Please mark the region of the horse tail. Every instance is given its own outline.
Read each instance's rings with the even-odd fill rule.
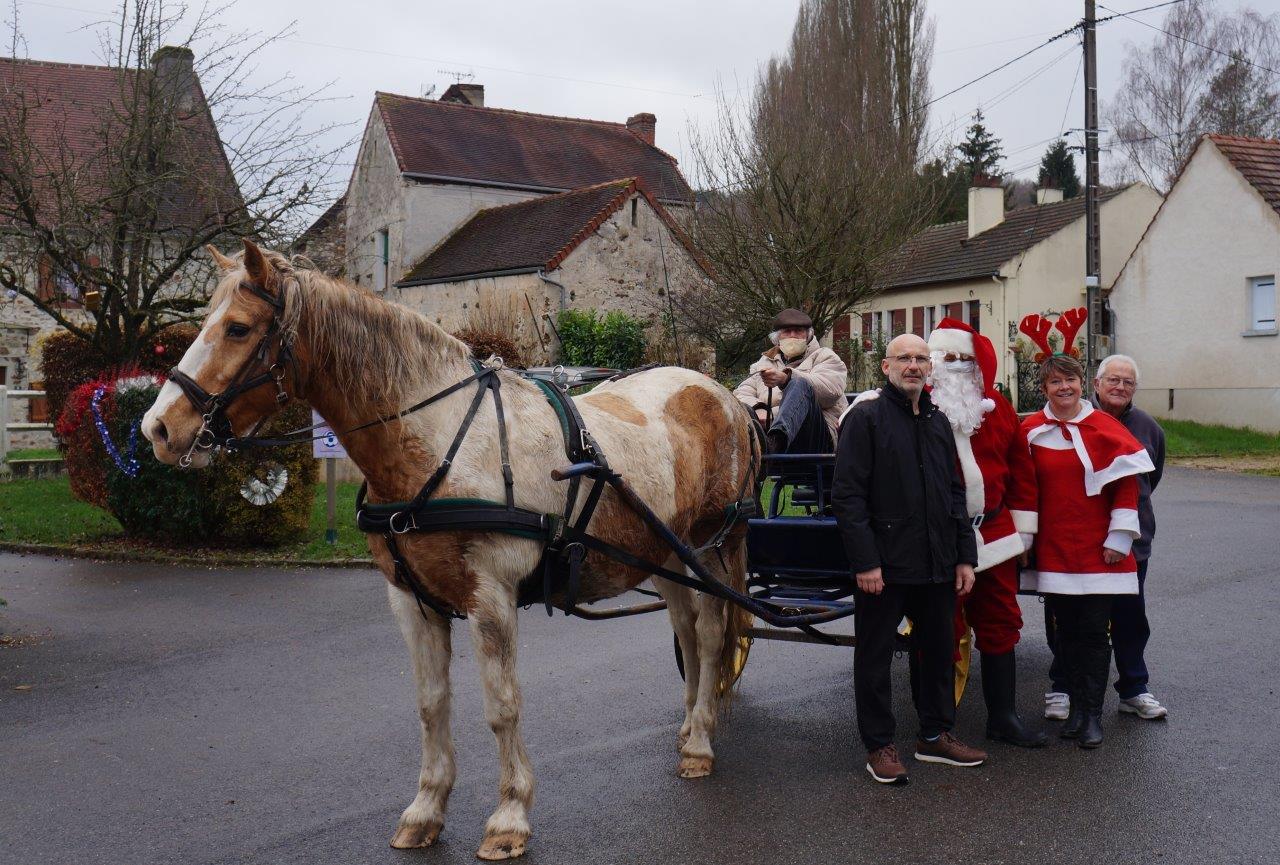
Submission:
[[[754,623],[754,615],[736,604],[725,602],[725,632],[717,667],[717,682],[721,691],[719,704],[721,709],[727,709],[732,702],[745,660],[748,641],[747,633]],[[746,582],[747,578],[746,529],[744,525],[737,528],[726,538],[721,550],[725,566],[724,581],[729,587],[742,594],[747,594]]]

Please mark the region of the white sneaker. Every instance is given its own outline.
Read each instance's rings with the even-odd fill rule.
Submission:
[[[1167,717],[1167,710],[1150,692],[1145,692],[1134,697],[1120,700],[1119,708],[1122,713],[1136,714],[1143,719],[1152,720]]]
[[[1047,692],[1045,696],[1044,718],[1051,720],[1066,720],[1070,712],[1070,698],[1068,694],[1060,692]]]

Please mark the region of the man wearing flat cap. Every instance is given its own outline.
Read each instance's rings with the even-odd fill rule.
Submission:
[[[837,422],[847,405],[844,393],[848,369],[837,353],[818,344],[810,317],[800,309],[788,308],[777,314],[769,337],[772,345],[750,369],[750,375],[734,390],[734,395],[753,411],[762,424],[772,414],[772,421],[767,431],[770,451],[774,453],[830,453],[834,451]]]

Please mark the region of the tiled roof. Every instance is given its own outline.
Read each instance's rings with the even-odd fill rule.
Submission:
[[[889,289],[991,276],[998,272],[1006,262],[1084,216],[1084,199],[1082,195],[1060,202],[1024,207],[1008,212],[1000,224],[969,238],[967,222],[955,222],[929,227],[903,245],[891,262],[884,286]],[[1103,192],[1099,202],[1105,202],[1125,190],[1121,188]]]
[[[662,201],[686,201],[693,195],[672,157],[629,131],[625,124],[542,115],[379,93],[375,103],[384,121],[401,173],[428,177],[461,179],[480,183],[542,189],[549,191],[577,189],[623,177],[640,177]]]
[[[1273,209],[1280,213],[1280,140],[1239,137],[1216,134],[1210,134],[1206,137],[1213,141],[1220,151]]]
[[[296,240],[293,245],[296,248],[302,249],[309,243],[322,237],[345,213],[346,202],[345,195],[335,200]]]
[[[113,164],[113,123],[130,100],[138,74],[152,74],[147,70],[0,58],[0,111],[9,117],[25,115],[25,129],[35,157],[36,199],[56,215],[57,207],[50,205],[49,179],[68,175],[63,159],[73,167],[83,166],[79,190],[82,203],[96,200],[99,193],[92,191],[92,183],[106,183],[95,170],[119,168]],[[181,174],[183,186],[176,185],[162,196],[160,225],[191,226],[193,215],[225,213],[241,204],[240,195],[199,84],[194,81],[193,111],[180,119],[179,134],[166,156],[174,162],[188,162]]]
[[[703,268],[707,269],[676,222],[637,178],[626,178],[571,191],[479,211],[418,263],[397,285],[402,287],[454,281],[486,274],[550,271],[558,267],[573,250],[637,192],[644,196],[677,239]]]

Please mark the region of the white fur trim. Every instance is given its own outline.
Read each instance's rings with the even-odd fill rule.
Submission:
[[[949,352],[974,356],[974,343],[972,334],[955,328],[938,328],[931,333],[928,340],[928,346],[931,351]]]
[[[1144,447],[1135,453],[1119,456],[1107,469],[1094,473],[1090,465],[1086,462],[1086,494],[1091,495],[1099,494],[1104,486],[1114,480],[1125,477],[1154,471],[1154,465]],[[1084,449],[1082,444],[1077,450]]]
[[[1084,469],[1085,492],[1087,496],[1097,496],[1109,482],[1128,476],[1154,471],[1154,465],[1144,447],[1134,453],[1119,456],[1108,466],[1100,471],[1095,470],[1084,443],[1082,435],[1078,432],[1073,433],[1069,442],[1064,437],[1056,419],[1047,407],[1042,411],[1049,422],[1033,429],[1028,435],[1028,443],[1055,449],[1066,449],[1064,443],[1069,444],[1076,452]],[[1066,422],[1073,425],[1085,418],[1095,410],[1092,405],[1086,402],[1074,418]]]
[[[1021,573],[1020,583],[1021,589],[1049,594],[1080,595],[1091,594],[1128,594],[1133,595],[1138,593],[1137,572],[1115,573],[1094,573],[1078,574],[1024,570]]]
[[[1108,533],[1107,537],[1104,541],[1105,548],[1124,555],[1128,555],[1132,547],[1133,537],[1125,531],[1112,530]]]
[[[994,400],[989,398],[984,398],[981,402],[981,406],[984,414],[989,413],[995,410],[996,404]]]
[[[1116,508],[1111,511],[1111,518],[1108,532],[1123,532],[1137,538],[1141,534],[1138,511],[1134,509]]]
[[[970,519],[985,512],[985,486],[982,473],[974,455],[970,438],[953,430],[953,435],[956,445],[961,468],[966,488],[966,505]]]
[[[1016,530],[1022,533],[1033,534],[1038,531],[1038,513],[1034,511],[1027,511],[1010,509],[1010,513]]]
[[[978,552],[978,563],[974,571],[982,571],[1022,554],[1029,548],[1017,533],[1013,533],[986,543],[982,543],[981,528],[978,532],[980,544]]]
[[[852,401],[840,415],[836,425],[838,429],[847,415],[853,408],[861,403],[873,400],[879,398],[880,394],[879,389],[871,389],[860,394]]]

